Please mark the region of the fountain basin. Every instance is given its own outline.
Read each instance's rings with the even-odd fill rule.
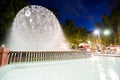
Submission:
[[[13,64],[5,66],[1,68],[0,69],[0,80],[118,80],[120,79],[120,75],[119,69],[120,71],[120,66],[119,64],[120,58],[110,57],[95,57],[93,56],[92,58],[82,59],[60,61],[46,62],[38,63],[40,62],[26,64],[26,63],[17,64]]]

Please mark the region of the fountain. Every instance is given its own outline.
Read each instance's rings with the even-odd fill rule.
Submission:
[[[66,44],[65,40],[66,41],[60,25],[58,21],[52,12],[44,7],[40,6],[32,5],[25,7],[19,11],[14,20],[9,37],[7,44],[7,46],[10,50],[14,51],[43,51],[60,50],[65,50],[62,47]]]
[[[83,51],[69,51],[66,47],[67,45],[66,40],[63,33],[60,25],[58,21],[54,15],[51,11],[41,6],[31,5],[25,7],[19,11],[15,18],[12,26],[10,31],[11,31],[9,36],[7,40],[8,40],[6,47],[11,51],[9,51],[3,47],[0,48],[1,55],[0,60],[1,60],[0,65],[4,65],[19,62],[25,62],[42,61],[57,60],[74,59],[81,58],[85,58],[90,57],[90,54],[85,54],[85,52]]]
[[[119,80],[120,76],[120,71],[119,73],[120,68],[119,64],[120,58],[118,58],[112,57],[114,58],[106,57],[95,57],[87,59],[79,59],[82,58],[86,58],[90,56],[90,54],[85,54],[84,51],[81,55],[81,52],[77,51],[50,51],[53,50],[63,50],[63,48],[62,48],[65,43],[65,39],[59,24],[52,12],[45,8],[40,6],[36,6],[32,5],[34,6],[28,6],[24,8],[17,14],[15,19],[14,20],[13,26],[11,31],[10,36],[8,39],[9,41],[7,46],[11,51],[10,51],[3,47],[0,47],[0,65],[4,66],[5,67],[0,67],[0,80],[51,80],[109,80]],[[7,65],[7,62],[10,63],[20,62],[20,63]],[[28,64],[26,62],[31,62],[33,61],[37,61],[32,63]],[[48,60],[57,60],[55,61],[51,61],[51,62]],[[90,76],[86,78],[86,74]],[[38,61],[42,61],[38,63],[37,64]],[[70,60],[65,60],[65,59],[69,59]],[[25,62],[26,63],[23,63],[21,62]]]
[[[17,79],[24,80],[20,78],[29,79],[29,80],[40,80],[40,79],[48,80],[48,79],[45,79],[43,77],[38,77],[43,75],[40,74],[38,72],[41,72],[42,68],[43,65],[46,64],[47,66],[49,66],[48,69],[45,70],[48,70],[47,73],[43,73],[42,74],[46,75],[46,74],[49,75],[49,76],[47,76],[49,78],[49,80],[55,80],[56,78],[52,79],[49,78],[49,76],[51,76],[51,74],[48,74],[48,72],[53,72],[54,70],[60,69],[60,71],[69,70],[64,72],[69,72],[71,70],[75,68],[76,69],[77,68],[79,70],[79,68],[82,65],[74,66],[76,62],[74,62],[75,59],[88,58],[90,57],[90,54],[86,54],[84,52],[80,52],[80,51],[64,51],[65,45],[66,45],[66,40],[64,36],[62,30],[59,23],[53,13],[47,9],[45,8],[40,6],[35,6],[36,5],[28,6],[19,11],[14,20],[13,25],[10,34],[7,40],[10,40],[7,43],[6,47],[8,47],[8,49],[3,47],[0,47],[0,80],[8,80],[8,79],[17,80],[15,79],[17,75]],[[63,67],[60,65],[60,63],[65,63],[68,64],[69,63],[73,65],[66,65],[66,67],[64,67],[64,64],[63,64]],[[34,69],[38,68],[39,69],[38,72],[29,72],[30,71],[34,70]],[[50,65],[54,64],[54,65],[58,65],[54,67],[57,67],[57,68],[50,68]],[[24,72],[18,72],[19,69],[23,70],[24,68],[28,69],[28,71],[27,70],[24,70]],[[60,74],[63,74],[63,75],[60,75],[61,77],[66,78],[63,75],[67,76],[64,73],[60,73]],[[25,72],[31,73],[31,75],[24,75]],[[9,75],[9,72],[13,72],[12,74]],[[31,69],[32,66],[34,66],[34,69]],[[56,76],[59,76],[59,74],[57,74]],[[28,76],[30,76],[30,78],[27,78]],[[57,66],[61,66],[61,67],[57,67]],[[16,70],[16,72],[14,72],[14,70]],[[13,73],[15,73],[13,77]],[[35,74],[39,74],[39,76]],[[79,62],[77,64],[82,62]],[[52,70],[52,71],[49,71],[49,70]],[[75,72],[78,70],[75,70]],[[56,72],[59,73],[59,71]],[[55,75],[52,73],[52,75]],[[71,80],[73,80],[74,77]],[[59,50],[58,52],[57,50]],[[28,65],[27,63],[29,63]],[[8,66],[7,64],[9,64]],[[45,68],[46,66],[44,66]],[[72,67],[71,69],[70,67]],[[18,73],[20,73],[20,75]],[[23,74],[22,76],[21,74]],[[70,76],[72,76],[72,74]],[[57,79],[59,79],[59,77]],[[67,80],[67,78],[65,80]],[[70,67],[67,67],[70,66]],[[70,69],[70,70],[67,69]],[[39,66],[39,68],[38,67]],[[72,71],[70,73],[72,72]]]

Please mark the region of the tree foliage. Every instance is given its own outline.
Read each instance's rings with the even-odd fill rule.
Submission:
[[[14,18],[18,11],[24,7],[29,4],[28,1],[20,0],[1,0],[0,3],[0,33],[4,33],[5,32],[9,29]]]
[[[100,29],[101,31],[99,37],[100,35],[101,42],[105,45],[114,44],[113,36],[114,35],[110,33],[114,33],[111,31],[113,31],[112,27],[107,24],[104,23],[106,22],[97,22],[96,25],[96,27]],[[109,29],[109,34],[105,35],[104,32],[104,31],[108,31]],[[104,18],[106,19],[106,17]],[[105,20],[105,21],[106,21],[107,20]]]
[[[110,29],[111,31],[111,35],[107,36],[106,36],[102,34],[101,37],[102,41],[107,44],[120,44],[120,37],[119,39],[120,33],[120,5],[117,6],[113,8],[112,9],[110,13],[110,15],[103,14],[102,16],[102,20],[104,21],[97,23],[96,22],[96,26],[102,29],[102,31],[106,29]]]
[[[63,27],[64,32],[68,41],[71,45],[71,46],[78,47],[79,44],[86,41],[87,39],[87,30],[83,27],[77,27],[74,22],[75,21],[73,21],[69,19],[68,18],[65,22],[64,26]]]
[[[104,45],[116,44],[114,45],[119,44],[120,46],[120,2],[117,6],[111,9],[110,15],[103,14],[102,17],[102,22],[97,22],[96,24],[96,28],[100,28],[102,32],[101,32],[100,36],[102,43],[106,44]],[[111,34],[107,35],[103,34],[106,29],[107,31],[107,29],[111,31]]]
[[[21,0],[1,0],[0,3],[0,43],[1,45],[4,40],[5,40],[5,36],[8,35],[5,33],[9,31],[11,26],[14,19],[14,18],[18,12],[19,10],[28,5],[29,5],[29,2],[26,0],[27,1]]]

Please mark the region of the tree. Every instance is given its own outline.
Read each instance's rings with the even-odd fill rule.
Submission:
[[[113,30],[111,26],[106,23],[109,23],[107,19],[107,16],[103,18],[107,20],[103,20],[103,22],[98,22],[96,23],[96,27],[101,29],[101,33],[100,36],[101,42],[105,45],[114,44],[114,39]],[[105,36],[104,31],[105,31],[108,30],[112,32],[112,34],[106,35]],[[105,16],[105,15],[104,14],[104,16]],[[107,22],[104,22],[105,21]]]
[[[8,31],[14,18],[18,11],[24,7],[29,4],[26,0],[26,2],[23,0],[2,0],[0,3],[0,33],[3,33],[7,31],[7,29]]]
[[[102,19],[103,17],[103,24],[107,25],[110,29],[111,29],[112,33],[111,37],[113,41],[112,40],[113,44],[120,44],[120,5],[117,6],[111,10],[111,12],[109,16],[108,16],[104,14],[103,13]]]
[[[68,18],[65,22],[64,27],[63,25],[63,30],[68,41],[71,45],[72,47],[73,45],[76,49],[80,43],[85,42],[86,42],[87,38],[87,30],[83,27],[77,27],[74,22],[75,21],[73,21],[69,19]]]
[[[27,1],[21,0],[1,0],[0,3],[0,45],[4,39],[6,35],[6,32],[10,30],[9,28],[10,28],[12,23],[14,19],[14,18],[18,12],[19,10],[28,5],[29,5],[29,2],[26,0]]]

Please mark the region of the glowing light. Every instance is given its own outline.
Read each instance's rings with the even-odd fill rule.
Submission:
[[[30,22],[32,22],[32,19],[30,19]]]
[[[3,47],[5,47],[4,43],[2,46]]]
[[[28,9],[25,13],[25,16],[30,16],[31,14],[31,13]]]
[[[91,41],[88,41],[88,44],[91,44]]]
[[[95,30],[94,33],[95,34],[99,35],[97,34],[99,34],[99,30]]]
[[[105,29],[107,30],[104,30],[103,34],[108,36],[109,34],[110,36],[111,32],[109,29]]]

